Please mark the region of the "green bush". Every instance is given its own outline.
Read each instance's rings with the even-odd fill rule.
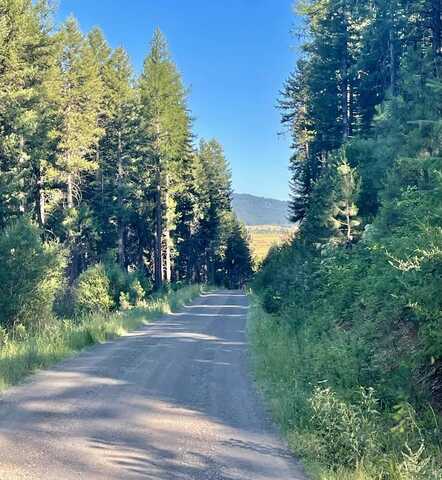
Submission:
[[[120,309],[124,311],[125,310],[129,310],[132,306],[130,302],[128,294],[124,292],[121,292],[120,294],[119,303]]]
[[[383,407],[389,410],[402,401],[410,402],[418,412],[424,412],[429,401],[437,407],[441,400],[442,383],[439,366],[442,362],[442,297],[441,293],[442,257],[442,160],[432,158],[402,159],[395,164],[383,194],[383,201],[376,219],[359,242],[350,249],[338,248],[325,244],[320,248],[309,243],[304,232],[291,244],[273,250],[257,275],[254,285],[266,311],[277,315],[295,331],[312,363],[308,371],[311,381],[326,379],[332,387],[344,392],[354,391],[360,386],[375,388]]]
[[[53,310],[56,316],[60,318],[72,318],[75,314],[75,287],[73,286],[65,285],[65,287],[60,289],[57,293],[54,303]]]
[[[106,275],[109,281],[111,295],[115,306],[125,308],[132,306],[136,306],[146,299],[148,295],[152,292],[153,287],[151,279],[139,271],[128,272],[123,270],[118,264],[114,263],[111,259],[107,259],[104,265]]]
[[[25,325],[20,323],[15,325],[13,331],[13,335],[14,340],[21,341],[22,341],[26,338],[28,333],[26,328]]]
[[[138,278],[134,277],[136,278],[133,278],[129,286],[129,288],[128,293],[131,304],[135,306],[139,306],[142,303],[146,296],[146,294]]]
[[[111,285],[105,269],[101,263],[90,267],[82,273],[78,279],[75,290],[75,310],[78,315],[97,312],[109,312],[114,306],[114,302],[111,295]]]
[[[64,254],[57,243],[43,243],[41,239],[41,232],[38,227],[26,218],[21,218],[4,230],[0,236],[0,324],[8,328],[18,323],[33,326],[40,325],[46,322],[52,314],[52,307],[56,294],[60,287],[65,263]]]
[[[317,386],[310,399],[310,404],[312,411],[311,423],[318,440],[317,454],[323,463],[331,467],[346,466],[354,467],[363,462],[365,458],[371,459],[377,457],[381,450],[381,443],[378,420],[379,415],[378,408],[378,402],[374,397],[373,389],[366,390],[360,389],[358,399],[353,403],[340,400],[332,389]]]
[[[248,331],[252,346],[252,358],[258,382],[266,395],[275,418],[288,438],[290,447],[303,461],[311,478],[319,480],[442,480],[442,449],[436,438],[440,429],[437,415],[429,410],[430,416],[426,421],[409,403],[398,404],[391,410],[387,411],[373,389],[356,387],[358,378],[351,371],[354,357],[357,353],[346,347],[346,341],[337,342],[337,337],[332,338],[329,343],[324,342],[328,332],[322,338],[312,331],[321,328],[319,323],[315,326],[304,324],[300,333],[281,318],[265,313],[258,301],[253,300],[248,326]]]
[[[134,273],[144,292],[145,297],[152,294],[153,290],[153,283],[151,278],[147,275],[139,271],[134,272]],[[186,285],[182,285],[178,287],[174,290],[178,290],[186,287]]]
[[[128,287],[128,275],[118,264],[113,261],[108,259],[104,264],[106,275],[109,281],[109,285],[112,298],[115,305],[119,305],[119,299],[122,292],[126,292]]]
[[[271,290],[264,291],[262,296],[263,300],[263,306],[267,313],[276,314],[280,311],[281,307],[281,297],[277,291]]]
[[[6,346],[9,340],[9,333],[6,328],[2,327],[0,327],[0,348]]]

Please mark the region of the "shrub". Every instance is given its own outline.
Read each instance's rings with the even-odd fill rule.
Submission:
[[[263,306],[266,312],[267,312],[271,314],[275,314],[279,312],[281,308],[281,298],[279,294],[273,290],[267,289],[263,294]]]
[[[105,260],[104,266],[110,285],[110,290],[113,301],[115,305],[124,309],[130,306],[135,306],[141,303],[152,291],[153,286],[150,278],[139,271],[134,271],[129,273],[121,268],[118,264],[114,263],[111,258]]]
[[[318,452],[324,463],[330,466],[337,466],[342,465],[355,467],[366,458],[373,458],[379,453],[380,441],[377,433],[378,421],[377,401],[374,397],[373,390],[360,389],[358,401],[354,403],[346,402],[339,399],[336,394],[329,388],[316,387],[310,400],[313,413],[311,425],[316,432],[319,442]]]
[[[75,288],[72,286],[66,286],[65,288],[61,288],[57,294],[54,302],[53,311],[57,317],[66,318],[72,318],[75,314]]]
[[[111,295],[115,304],[119,306],[119,301],[121,293],[127,291],[128,285],[128,276],[127,272],[122,269],[118,264],[112,261],[112,259],[107,259],[104,264],[104,268],[109,282]]]
[[[20,323],[15,325],[13,331],[13,336],[14,340],[22,341],[26,339],[27,333],[27,331],[25,325]]]
[[[65,263],[63,252],[57,243],[42,243],[40,229],[26,218],[21,218],[4,230],[0,236],[0,323],[8,329],[17,323],[29,325],[42,324],[50,317],[55,296],[62,282],[62,276]]]
[[[6,346],[9,340],[9,335],[8,331],[4,327],[0,327],[0,347],[2,347]]]
[[[303,461],[312,478],[319,480],[442,480],[440,430],[437,413],[423,406],[419,412],[408,402],[397,403],[389,410],[384,399],[373,388],[357,386],[364,372],[358,367],[359,356],[365,357],[366,353],[351,340],[351,332],[342,328],[331,330],[322,311],[319,315],[311,311],[308,321],[297,326],[287,322],[285,317],[278,317],[265,313],[260,303],[254,301],[250,313],[248,331],[252,346],[252,357],[258,382],[268,398],[274,416],[287,436],[291,448]]]
[[[111,339],[123,334],[157,318],[170,310],[171,305],[179,306],[190,299],[195,297],[199,292],[199,286],[190,286],[164,297],[158,297],[145,302],[142,308],[133,309],[128,312],[96,313],[85,315],[78,319],[55,319],[39,328],[28,332],[20,326],[11,334],[0,328],[0,335],[6,335],[7,341],[0,349],[0,390],[17,383],[35,370],[44,368],[89,345]]]
[[[145,296],[152,294],[153,290],[153,283],[151,278],[147,275],[140,271],[138,271],[134,273],[142,288]],[[185,286],[183,284],[176,289],[178,290],[183,287]]]
[[[131,283],[128,292],[130,301],[132,305],[136,306],[140,305],[145,298],[145,292],[138,278],[134,278]]]
[[[105,268],[101,263],[90,267],[79,276],[75,290],[75,308],[77,314],[81,314],[99,312],[107,312],[114,306],[114,302],[111,296],[111,288],[109,279],[106,274]]]
[[[124,292],[121,292],[119,300],[119,305],[121,310],[129,310],[131,307],[131,305],[128,294]]]

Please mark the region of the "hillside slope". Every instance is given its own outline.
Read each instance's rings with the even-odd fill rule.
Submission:
[[[235,193],[233,196],[232,206],[239,220],[250,226],[259,225],[273,225],[286,226],[290,224],[288,217],[288,202],[246,194],[241,194]]]

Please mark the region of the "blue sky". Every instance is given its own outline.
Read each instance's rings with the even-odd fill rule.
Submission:
[[[103,30],[111,46],[124,46],[129,53],[136,71],[140,71],[154,30],[158,26],[166,35],[174,59],[183,76],[185,84],[190,88],[189,105],[195,118],[195,131],[197,135],[206,138],[216,137],[223,145],[232,169],[234,190],[240,192],[285,199],[288,195],[288,180],[289,138],[277,135],[281,130],[278,112],[275,108],[279,90],[295,63],[294,40],[290,33],[295,19],[292,8],[293,0],[99,0],[59,0],[58,20],[62,20],[72,13],[78,18],[84,32],[97,25]]]

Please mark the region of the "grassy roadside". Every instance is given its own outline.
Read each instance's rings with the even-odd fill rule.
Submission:
[[[18,335],[12,339],[3,338],[0,348],[0,391],[18,383],[26,376],[39,369],[45,368],[58,361],[75,353],[90,345],[108,340],[123,335],[141,325],[151,322],[165,314],[175,311],[201,293],[201,287],[197,285],[183,287],[176,291],[172,291],[159,297],[148,300],[142,306],[129,310],[103,314],[98,313],[85,316],[77,320],[62,320],[56,319],[37,331]]]
[[[403,405],[402,409],[394,412],[383,412],[374,391],[360,389],[346,399],[329,387],[326,382],[314,385],[312,379],[318,366],[314,358],[306,358],[306,342],[316,341],[307,329],[298,337],[282,319],[264,312],[258,298],[252,294],[248,326],[248,333],[252,348],[252,360],[257,382],[265,395],[274,417],[285,435],[292,450],[302,461],[311,479],[319,480],[442,480],[440,465],[442,453],[433,441],[430,429],[424,430],[419,423],[411,406]],[[436,435],[439,427],[435,416],[433,426]]]

